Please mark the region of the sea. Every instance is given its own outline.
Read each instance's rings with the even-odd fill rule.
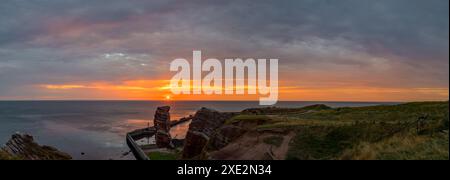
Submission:
[[[126,133],[138,129],[147,127],[152,125],[155,110],[159,106],[171,106],[171,120],[175,120],[192,115],[200,108],[205,107],[225,112],[238,112],[248,108],[255,108],[259,107],[258,102],[242,101],[0,101],[0,146],[4,145],[14,133],[26,133],[32,135],[39,144],[52,146],[62,151],[70,154],[74,159],[81,160],[132,160],[134,158],[126,144],[125,137]],[[357,102],[299,102],[288,101],[284,102],[279,102],[274,106],[281,107],[302,107],[317,104],[324,104],[333,107],[357,107],[390,104],[397,104],[395,103]],[[189,127],[189,122],[179,125],[171,129],[172,138],[183,139]],[[147,143],[151,143],[149,139]]]

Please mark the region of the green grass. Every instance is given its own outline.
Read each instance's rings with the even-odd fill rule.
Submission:
[[[314,126],[300,123],[296,128],[297,134],[291,143],[291,147],[288,153],[288,159],[339,159],[346,150],[353,149],[369,149],[376,151],[376,155],[370,159],[448,159],[448,137],[445,141],[436,136],[431,136],[441,131],[448,128],[448,102],[425,102],[423,103],[411,103],[392,106],[380,106],[349,108],[341,108],[323,111],[297,116],[298,119],[293,121],[324,121],[323,125],[316,123]],[[395,139],[398,143],[391,143],[391,148],[385,147],[377,151],[377,147],[387,143],[394,136],[401,134],[407,138]],[[419,134],[417,134],[417,120],[423,116],[427,117],[421,126]],[[359,156],[347,156],[347,159],[359,159]],[[360,143],[365,143],[367,147],[361,147]],[[296,125],[289,123],[291,127]],[[422,139],[422,141],[417,141],[417,139]],[[331,125],[335,122],[335,126]],[[387,151],[380,151],[383,149]]]
[[[316,104],[318,105],[304,106],[306,107],[296,108],[281,108],[275,107],[259,108],[255,108],[247,109],[242,112],[242,114],[253,115],[282,115],[297,114],[301,114],[315,111],[319,111],[331,109],[332,108],[322,104]]]
[[[360,144],[354,148],[344,152],[340,159],[352,159],[365,160],[369,159],[384,160],[448,160],[449,158],[449,137],[447,132],[442,134],[432,136],[419,136],[411,135],[407,136],[401,135],[391,138],[375,143],[367,143],[365,142]]]
[[[156,151],[154,152],[152,152],[148,153],[148,157],[152,160],[177,160],[179,156],[177,153],[160,152]]]
[[[445,140],[440,134],[444,131],[449,129],[448,102],[417,102],[397,105],[390,105],[347,108],[329,108],[321,105],[293,109],[273,108],[253,109],[232,119],[227,123],[252,122],[258,122],[257,130],[269,130],[274,129],[291,131],[297,133],[290,143],[287,159],[448,159],[448,133]],[[417,122],[420,117],[426,117],[421,124],[417,132]]]
[[[281,146],[282,143],[284,139],[282,136],[269,136],[271,137],[264,138],[263,141],[264,143],[278,147]]]
[[[226,121],[225,124],[232,124],[240,122],[251,123],[262,124],[267,123],[273,121],[269,116],[263,115],[247,115],[243,114],[245,115],[239,115],[232,118]]]

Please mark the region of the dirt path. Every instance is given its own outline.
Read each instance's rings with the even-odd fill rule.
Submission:
[[[218,151],[211,152],[210,154],[213,159],[234,160],[264,160],[268,159],[281,160],[285,159],[288,151],[290,141],[291,141],[295,134],[293,133],[286,134],[286,135],[270,133],[263,133],[251,132],[244,135],[240,138]],[[283,140],[280,146],[276,147],[272,145],[264,143],[264,139],[272,136],[282,136]]]
[[[281,143],[280,147],[276,148],[273,153],[274,153],[274,158],[275,156],[276,160],[283,160],[285,159],[288,152],[289,146],[289,144],[294,136],[295,136],[295,133],[292,132],[285,136],[284,137],[282,144]]]

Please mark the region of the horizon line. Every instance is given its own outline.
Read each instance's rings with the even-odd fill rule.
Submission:
[[[138,100],[116,99],[95,99],[91,100],[85,99],[70,99],[66,100],[62,99],[30,99],[16,100],[12,99],[10,100],[6,99],[4,100],[0,99],[0,102],[28,102],[45,101],[49,102],[53,101],[55,102],[60,101],[58,102],[65,101],[70,102],[70,101],[74,102],[79,101],[77,102],[83,101],[87,102],[92,101],[90,102],[99,101],[117,101],[142,102],[146,101],[151,102],[258,102],[258,100],[144,100],[146,99]],[[277,102],[327,102],[331,103],[336,102],[360,103],[401,103],[422,102],[447,102],[450,100],[431,100],[409,101],[356,101],[348,100],[350,101],[328,100],[281,100]]]

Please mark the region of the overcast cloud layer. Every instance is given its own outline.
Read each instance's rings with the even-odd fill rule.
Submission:
[[[128,80],[168,78],[169,62],[178,57],[190,58],[194,49],[203,51],[205,57],[225,58],[229,57],[280,58],[280,78],[284,85],[307,89],[322,88],[336,88],[354,86],[380,88],[440,89],[449,90],[449,0],[290,0],[229,0],[225,1],[201,0],[98,0],[92,1],[70,0],[5,0],[0,3],[0,99],[37,99],[52,96],[46,90],[35,87],[44,84],[80,84],[94,82],[120,83]],[[448,94],[440,92],[441,98],[448,98]]]

